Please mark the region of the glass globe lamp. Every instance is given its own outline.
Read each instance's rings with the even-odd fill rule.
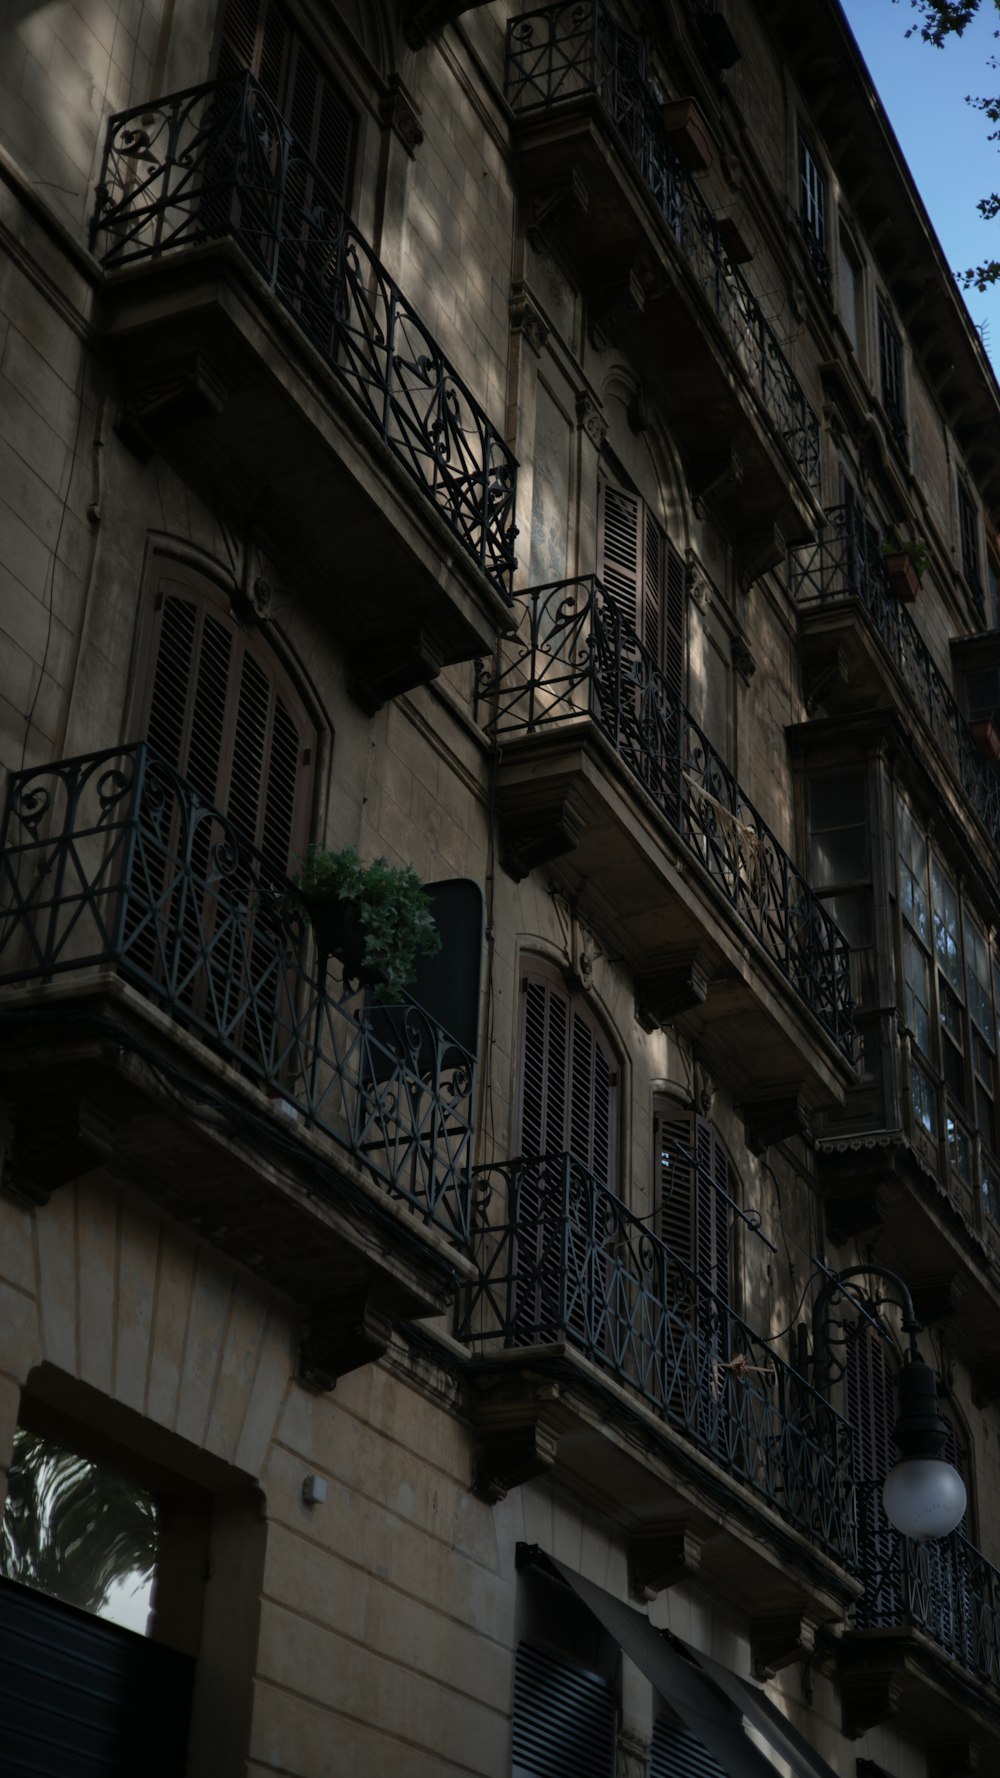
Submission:
[[[967,1492],[961,1477],[952,1464],[938,1457],[908,1457],[896,1464],[886,1479],[882,1493],[883,1508],[890,1523],[904,1535],[920,1542],[944,1537],[957,1528],[966,1512]]]

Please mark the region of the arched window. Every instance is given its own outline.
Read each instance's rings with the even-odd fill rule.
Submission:
[[[519,1051],[520,1153],[531,1157],[569,1152],[594,1175],[599,1185],[614,1189],[615,1170],[617,1074],[607,1042],[583,995],[571,993],[556,972],[538,963],[524,968],[521,984],[521,1021]]]
[[[208,803],[225,813],[282,874],[303,850],[308,837],[309,795],[317,735],[289,678],[261,631],[241,629],[222,594],[206,577],[161,558],[154,573],[152,618],[133,729],[146,737]]]
[[[655,1183],[660,1235],[673,1254],[690,1267],[724,1305],[730,1303],[730,1202],[735,1182],[726,1149],[710,1121],[664,1097],[654,1103],[654,1149]]]

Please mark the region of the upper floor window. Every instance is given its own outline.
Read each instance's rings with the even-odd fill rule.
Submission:
[[[979,522],[977,509],[964,482],[958,481],[958,513],[963,577],[973,597],[978,613],[985,619],[985,601],[982,581],[979,536]]]
[[[341,202],[349,202],[358,115],[294,21],[283,0],[225,0],[218,59],[218,75],[221,80],[241,72],[252,73],[275,104],[305,152]],[[308,171],[292,172],[292,178],[306,183]],[[311,194],[303,190],[303,201],[308,202]]]
[[[950,1169],[971,1196],[977,1187],[988,1198],[989,1157],[1000,1149],[1000,1127],[997,1120],[998,1062],[1000,1040],[1000,961],[992,950],[986,932],[926,836],[905,799],[899,798],[897,826],[903,1008],[911,1042],[910,1086],[915,1129],[936,1140],[944,1139]]]
[[[823,289],[828,292],[830,287],[830,267],[827,249],[826,214],[826,180],[812,144],[801,128],[798,137],[799,163],[799,214],[802,231],[815,277]]]
[[[905,452],[907,443],[907,436],[904,405],[902,348],[900,336],[884,304],[880,301],[878,307],[878,336],[880,391],[882,404],[889,422],[891,433],[898,447]]]
[[[856,352],[860,350],[862,338],[863,289],[863,267],[860,258],[847,234],[842,229],[839,240],[838,265],[838,308],[841,319]]]
[[[522,979],[519,1061],[520,1113],[520,1150],[527,1158],[569,1152],[593,1174],[599,1185],[613,1190],[616,1171],[617,1073],[607,1041],[582,994],[570,992],[556,971],[535,963],[525,969]]]
[[[684,562],[645,502],[633,491],[602,475],[598,491],[598,576],[629,629],[639,638],[677,696],[683,697],[685,642],[685,577]]]

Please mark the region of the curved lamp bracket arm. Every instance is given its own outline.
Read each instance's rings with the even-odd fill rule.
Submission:
[[[850,1289],[852,1281],[859,1278],[876,1276],[884,1280],[899,1294],[881,1300],[899,1308],[902,1315],[902,1328],[908,1339],[908,1362],[920,1358],[915,1338],[924,1326],[917,1316],[910,1289],[899,1274],[883,1266],[871,1263],[854,1266],[838,1273],[833,1271],[814,1257],[814,1264],[825,1279],[813,1305],[813,1351],[814,1385],[824,1395],[829,1387],[830,1354],[827,1333],[827,1310],[838,1295],[846,1296],[873,1325],[880,1326],[876,1308],[867,1292]]]

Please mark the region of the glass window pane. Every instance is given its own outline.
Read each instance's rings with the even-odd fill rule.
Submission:
[[[932,1084],[921,1068],[915,1062],[911,1067],[911,1090],[914,1116],[917,1123],[932,1135],[936,1133],[937,1125],[935,1092]]]
[[[811,844],[811,875],[816,888],[843,886],[868,881],[870,873],[868,860],[864,772],[857,770],[838,775],[811,779],[809,786],[809,813]]]
[[[958,895],[954,884],[948,876],[936,855],[932,855],[932,886],[934,909],[934,931],[935,949],[939,965],[946,978],[961,997],[963,990]]]
[[[966,1131],[950,1114],[946,1121],[946,1129],[949,1159],[950,1164],[966,1184],[971,1184],[971,1145]]]
[[[21,1427],[15,1434],[0,1548],[0,1571],[4,1576],[140,1633],[149,1631],[157,1544],[157,1508],[153,1496],[116,1471]]]
[[[905,1009],[907,1023],[921,1049],[930,1057],[931,1051],[931,1024],[929,1008],[928,966],[924,955],[912,933],[904,932]]]
[[[926,945],[930,943],[930,925],[927,886],[928,851],[926,840],[916,825],[905,802],[899,799],[899,852],[900,898],[903,911]]]
[[[993,1028],[990,982],[990,962],[989,949],[985,935],[968,913],[964,921],[966,949],[967,979],[970,1015],[980,1030],[990,1038]]]

